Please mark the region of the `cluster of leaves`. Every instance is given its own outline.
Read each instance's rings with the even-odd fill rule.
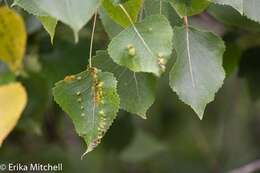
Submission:
[[[214,100],[214,96],[222,85],[225,77],[225,72],[222,66],[222,60],[225,49],[225,45],[221,38],[210,32],[201,30],[189,25],[187,16],[192,16],[200,13],[207,9],[210,3],[215,3],[229,5],[238,10],[242,14],[253,20],[260,22],[260,15],[256,9],[260,4],[258,0],[239,1],[221,0],[143,0],[128,0],[124,1],[108,0],[36,0],[14,0],[13,6],[18,6],[37,17],[41,22],[53,41],[57,24],[61,22],[72,28],[76,43],[78,39],[78,33],[92,17],[98,13],[106,31],[111,39],[107,49],[98,51],[95,57],[90,56],[90,64],[86,70],[78,74],[66,76],[63,80],[57,83],[53,89],[54,99],[71,118],[79,135],[83,137],[88,146],[86,153],[91,151],[98,145],[115,118],[119,109],[125,110],[131,113],[136,114],[145,119],[147,111],[155,99],[156,80],[165,72],[167,63],[175,49],[178,58],[169,73],[170,85],[182,101],[191,106],[201,120],[207,104]],[[26,37],[22,20],[16,13],[6,7],[0,7],[0,36],[4,38],[0,40],[0,55],[1,60],[7,64],[11,70],[19,72],[24,52]],[[24,94],[15,94],[23,96],[16,98],[21,101],[14,120],[15,124],[26,102],[24,91],[16,89]],[[23,88],[20,84],[14,83],[0,88],[4,93],[14,87]],[[174,14],[176,23],[170,23],[168,18],[173,17],[169,14]],[[183,19],[182,23],[178,22]]]

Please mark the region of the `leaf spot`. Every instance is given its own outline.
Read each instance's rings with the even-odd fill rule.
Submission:
[[[69,75],[71,76],[66,76],[64,79],[65,82],[69,82],[75,80],[77,78],[73,75]]]
[[[78,98],[77,100],[78,102],[82,102],[82,98]]]

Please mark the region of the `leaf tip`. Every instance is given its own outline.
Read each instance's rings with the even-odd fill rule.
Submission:
[[[195,112],[200,120],[203,120],[205,108],[203,109],[196,109],[192,107],[192,108]]]
[[[77,33],[77,31],[73,31],[74,33],[74,39],[76,45],[79,41],[78,31]]]

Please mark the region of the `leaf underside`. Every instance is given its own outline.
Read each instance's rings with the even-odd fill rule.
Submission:
[[[17,5],[24,9],[28,12],[34,15],[39,16],[47,16],[62,22],[66,24],[72,28],[74,32],[76,41],[78,40],[78,33],[87,22],[88,22],[95,12],[100,4],[99,0],[83,0],[85,1],[79,0],[54,0],[56,1],[50,0],[15,0],[13,5]]]

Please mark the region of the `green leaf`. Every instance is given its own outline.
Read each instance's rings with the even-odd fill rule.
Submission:
[[[211,0],[214,2],[220,4],[229,5],[231,6],[240,12],[240,13],[245,15],[251,19],[255,21],[256,21],[260,22],[260,13],[259,9],[260,5],[260,1],[258,0]]]
[[[38,18],[41,22],[44,28],[48,33],[50,36],[52,44],[53,42],[53,40],[55,35],[55,31],[57,24],[57,20],[51,17],[47,16],[38,16]]]
[[[97,146],[104,135],[111,125],[117,114],[119,107],[119,97],[116,90],[117,84],[116,80],[111,73],[106,72],[102,72],[94,68],[92,68],[80,73],[75,75],[67,76],[64,80],[57,83],[53,89],[53,93],[55,101],[62,107],[65,112],[69,115],[73,122],[77,132],[85,141],[88,147],[86,153],[90,152]]]
[[[117,23],[123,27],[128,27],[131,23],[128,18],[124,12],[119,6],[118,4],[112,4],[114,3],[110,0],[102,0],[102,5],[104,9],[111,18]],[[133,21],[136,22],[140,8],[141,8],[142,2],[141,0],[128,0],[128,1],[122,4],[130,16]]]
[[[26,45],[26,41],[27,39],[25,25],[23,20],[22,17],[10,9],[6,7],[0,7],[0,60],[7,64],[9,68],[13,71],[18,71],[20,70],[22,66],[22,62],[24,55]]]
[[[145,17],[152,15],[161,14],[167,17],[167,18],[173,27],[174,26],[178,25],[178,26],[183,24],[183,21],[176,12],[175,10],[170,3],[166,1],[156,0],[145,0],[144,3],[144,11]]]
[[[105,30],[109,37],[111,39],[121,32],[123,29],[124,28],[120,26],[111,19],[104,10],[102,6],[99,10],[99,16],[103,25]]]
[[[170,2],[177,12],[181,17],[186,16],[192,16],[200,13],[204,11],[208,6],[209,5],[209,1],[207,0],[174,0],[168,0],[166,1]]]
[[[153,103],[155,99],[156,82],[156,78],[151,74],[139,73],[135,73],[129,70],[114,63],[106,51],[98,51],[96,56],[93,59],[93,63],[96,67],[114,74],[118,81],[118,93],[120,97],[120,107],[125,110],[129,112],[134,113],[140,116],[146,120],[146,113],[149,108]]]
[[[238,27],[244,29],[251,31],[256,31],[257,33],[260,29],[260,24],[255,21],[248,19],[248,17],[244,16],[243,16],[236,10],[230,6],[226,6],[214,4],[211,4],[208,9],[207,12],[219,21],[225,24],[225,25]]]
[[[172,50],[172,40],[173,32],[171,27],[168,21],[164,16],[158,15],[153,15],[155,16],[150,16],[144,19],[142,22],[130,27],[123,31],[115,37],[112,40],[108,47],[108,51],[113,60],[118,64],[126,67],[135,72],[148,72],[153,73],[158,76],[165,70],[165,65],[170,57]]]
[[[76,42],[78,39],[78,33],[82,28],[90,19],[97,9],[100,3],[99,0],[45,0],[15,0],[13,5],[17,5],[21,7],[30,13],[31,13],[37,16],[49,16],[64,23],[68,25],[73,29],[75,36]]]
[[[223,57],[223,66],[225,70],[227,76],[231,74],[232,74],[237,67],[239,63],[241,57],[242,51],[240,47],[235,43],[231,42],[226,42],[226,50]]]
[[[199,118],[202,119],[206,105],[210,102],[214,100],[215,94],[222,85],[225,77],[225,73],[222,64],[222,58],[225,48],[223,41],[218,37],[211,33],[207,32],[203,32],[190,27],[189,28],[181,27],[174,27],[174,37],[173,42],[177,52],[177,60],[175,64],[170,73],[170,85],[172,89],[176,92],[181,100],[192,107],[194,111],[198,114]]]

